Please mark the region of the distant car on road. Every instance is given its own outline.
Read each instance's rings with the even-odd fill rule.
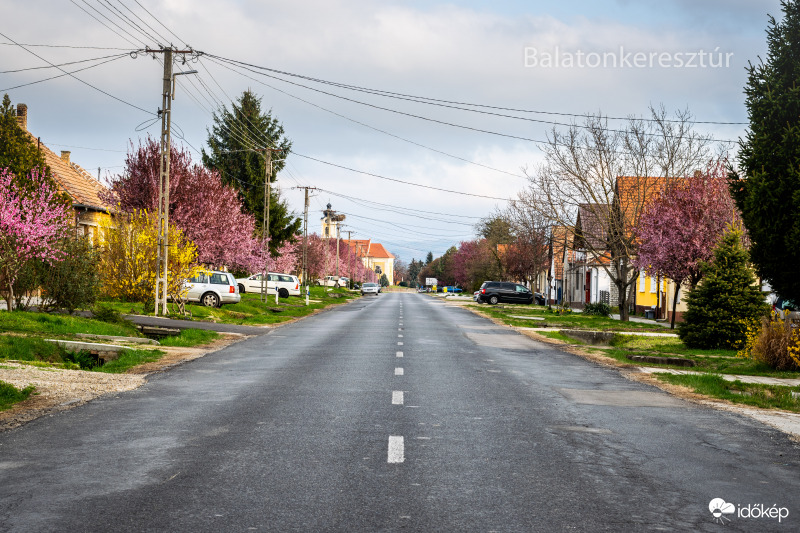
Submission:
[[[508,303],[531,304],[534,299],[533,293],[528,289],[522,285],[508,282],[501,282],[485,281],[481,286],[476,298],[477,303],[488,303],[494,305],[501,302]]]
[[[380,291],[380,285],[376,283],[363,283],[361,287],[361,292],[362,296],[368,294],[373,294],[377,296]]]
[[[186,281],[187,291],[186,300],[192,302],[198,302],[205,306],[212,307],[220,307],[224,304],[233,303],[238,303],[241,298],[236,281],[232,274],[220,271],[203,271]]]

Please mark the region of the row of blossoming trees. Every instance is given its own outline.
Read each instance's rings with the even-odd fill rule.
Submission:
[[[130,301],[152,303],[156,276],[157,226],[155,213],[158,199],[159,145],[154,139],[148,139],[128,153],[125,173],[112,178],[110,190],[101,194],[103,201],[115,206],[113,218],[101,227],[100,238],[93,249],[84,239],[76,239],[69,206],[52,182],[35,169],[27,176],[18,177],[5,168],[0,172],[0,294],[12,310],[22,293],[36,288],[42,281],[35,273],[59,271],[57,265],[70,263],[66,269],[76,274],[68,285],[82,285],[85,293],[76,301],[64,305],[70,311],[94,303],[97,293]],[[226,268],[239,273],[261,272],[266,266],[265,240],[257,231],[255,218],[244,211],[236,190],[223,184],[218,173],[192,162],[189,152],[173,145],[171,149],[170,202],[169,293],[178,301],[184,281],[201,268]],[[310,280],[337,272],[336,241],[309,235],[306,255]],[[302,236],[296,236],[281,245],[269,258],[269,271],[300,273],[302,266]],[[375,281],[375,273],[366,268],[350,247],[341,244],[338,257],[340,273],[362,281]]]

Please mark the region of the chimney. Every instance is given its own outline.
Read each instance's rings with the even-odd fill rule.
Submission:
[[[61,154],[61,159],[68,164],[70,164],[70,156],[71,152],[69,151],[63,151],[62,149]]]
[[[23,103],[19,103],[17,106],[17,119],[18,123],[22,129],[27,131],[27,105]]]

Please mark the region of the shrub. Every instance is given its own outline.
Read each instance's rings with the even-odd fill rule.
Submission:
[[[64,309],[71,314],[77,309],[89,307],[95,303],[100,284],[98,271],[99,263],[99,255],[87,237],[68,237],[61,242],[59,247],[64,253],[64,257],[61,261],[53,262],[40,262],[38,268],[44,297],[39,307],[40,310]]]
[[[586,304],[583,310],[583,314],[587,315],[607,317],[611,315],[611,308],[608,304],[601,302],[596,303],[592,303]]]
[[[748,265],[748,254],[741,243],[741,231],[733,230],[724,236],[714,253],[713,261],[703,265],[704,281],[686,296],[687,311],[679,328],[679,335],[687,347],[707,349],[719,348],[738,349],[746,343],[746,324],[759,321],[769,312],[763,293],[758,287],[754,275]]]
[[[99,304],[92,309],[92,314],[94,318],[103,322],[118,324],[125,324],[130,322],[124,319],[121,313],[112,307],[107,305]]]
[[[763,363],[777,370],[800,370],[800,330],[791,327],[791,323],[773,319],[763,318],[759,327],[751,326],[747,328],[747,339],[745,347],[739,352],[739,356],[744,356]]]
[[[35,388],[32,384],[22,389],[19,389],[11,384],[6,382],[0,381],[0,410],[4,410],[9,408],[14,404],[25,400],[34,392]]]

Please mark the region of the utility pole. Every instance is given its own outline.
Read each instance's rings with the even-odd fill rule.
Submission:
[[[271,150],[267,147],[266,151],[265,170],[264,203],[263,216],[263,233],[262,237],[264,242],[265,252],[265,258],[264,271],[262,279],[262,290],[261,301],[266,303],[267,299],[270,252],[269,245],[270,234],[269,229],[270,188],[272,164]],[[277,299],[277,285],[276,287],[276,301]]]
[[[338,221],[337,224],[337,233],[336,254],[336,276],[339,277],[339,251],[340,233],[340,229]]]
[[[309,198],[309,188],[305,186],[304,218],[303,250],[303,277],[306,287],[306,306],[309,306],[309,288],[308,271],[307,256],[308,234],[308,220]]]
[[[348,288],[351,288],[352,284],[354,281],[352,256],[351,255],[349,262],[349,279],[350,279]],[[348,247],[350,247],[352,243],[351,238],[351,231],[349,230],[347,231],[348,235]],[[354,251],[355,253],[355,249],[354,247]]]
[[[169,217],[169,189],[171,130],[171,103],[174,98],[175,75],[198,73],[194,70],[173,74],[173,53],[184,54],[194,54],[194,50],[174,50],[170,48],[163,48],[159,50],[146,49],[146,53],[164,53],[164,67],[161,117],[162,121],[161,132],[159,184],[159,194],[157,214],[158,231],[154,315],[159,315],[159,304],[161,304],[163,316],[167,314],[168,283]]]
[[[157,268],[155,290],[155,304],[154,315],[159,315],[159,304],[162,304],[162,314],[167,315],[168,275],[168,242],[169,196],[170,144],[172,85],[172,49],[163,49],[164,57],[164,67],[162,105],[161,116],[162,120],[160,154],[159,193],[157,216],[158,232],[157,251]]]

